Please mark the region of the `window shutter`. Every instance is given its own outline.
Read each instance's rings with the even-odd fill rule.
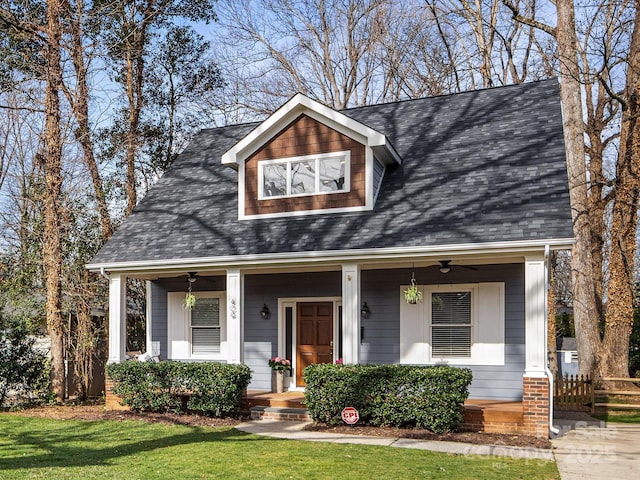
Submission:
[[[425,302],[420,302],[414,305],[409,304],[405,301],[404,292],[408,287],[408,285],[400,287],[399,295],[400,301],[400,362],[403,364],[424,364],[428,362],[428,345],[425,338]],[[423,291],[423,286],[417,286]]]
[[[505,284],[501,282],[489,283],[479,283],[479,303],[478,322],[475,342],[472,348],[472,357],[482,359],[482,365],[505,365]]]

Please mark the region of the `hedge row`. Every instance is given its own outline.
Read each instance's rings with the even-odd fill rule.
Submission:
[[[114,393],[122,398],[124,405],[129,405],[134,411],[167,412],[178,412],[184,409],[183,398],[189,398],[185,406],[188,411],[216,417],[222,417],[237,414],[240,408],[244,392],[251,379],[251,371],[247,365],[211,363],[189,363],[172,361],[152,362],[128,361],[107,366],[107,373],[114,383]]]
[[[318,364],[309,366],[304,370],[306,406],[313,420],[332,425],[342,423],[341,412],[345,406],[353,406],[359,411],[361,424],[377,426],[412,427],[425,428],[437,433],[457,430],[462,420],[463,404],[467,397],[472,375],[469,369],[444,366],[432,366],[426,367],[399,365],[346,365]]]

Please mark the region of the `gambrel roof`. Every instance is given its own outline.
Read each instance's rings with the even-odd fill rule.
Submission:
[[[222,156],[262,124],[254,123],[203,130],[193,140],[96,256],[89,267],[95,268],[173,260],[261,255],[294,255],[302,253],[446,246],[509,242],[542,243],[549,239],[571,239],[572,233],[558,82],[553,80],[342,110],[342,114],[384,135],[400,158],[402,163],[388,166],[373,210],[277,218],[238,220],[238,171],[222,162]]]

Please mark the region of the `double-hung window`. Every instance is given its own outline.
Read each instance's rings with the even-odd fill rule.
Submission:
[[[432,358],[466,358],[471,356],[473,319],[473,290],[436,291],[430,291],[430,304],[431,354]]]
[[[220,352],[221,344],[220,302],[220,298],[198,298],[190,313],[191,345],[191,355],[208,355]]]
[[[265,199],[289,197],[348,192],[350,188],[350,151],[343,151],[319,155],[311,155],[284,159],[259,161],[258,167],[259,199]]]

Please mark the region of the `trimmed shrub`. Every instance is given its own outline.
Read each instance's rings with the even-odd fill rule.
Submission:
[[[334,425],[342,423],[341,412],[344,407],[353,405],[360,413],[360,423],[376,426],[408,427],[425,428],[437,433],[457,430],[462,420],[463,404],[467,397],[472,375],[469,369],[446,366],[368,365],[348,365],[318,364],[308,366],[304,372],[306,387],[305,393],[306,405],[313,420]]]
[[[122,398],[124,405],[129,405],[134,411],[167,412],[179,412],[185,409],[183,398],[189,398],[186,407],[188,411],[216,417],[221,417],[237,414],[241,406],[243,394],[251,379],[251,370],[245,365],[215,363],[211,362],[193,363],[171,361],[151,362],[128,361],[107,366],[107,373],[114,383],[114,393]]]

